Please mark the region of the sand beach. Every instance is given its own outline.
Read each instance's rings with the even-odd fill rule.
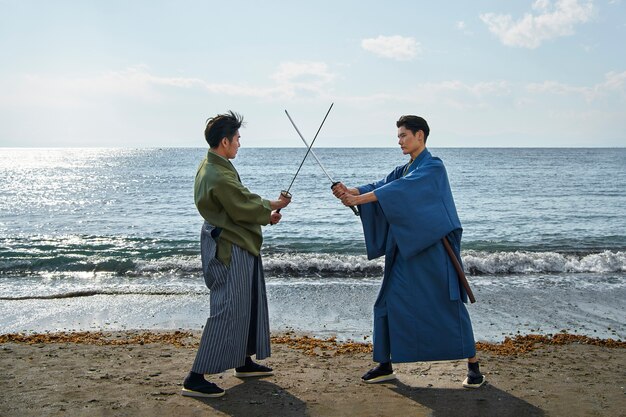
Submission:
[[[371,365],[370,345],[365,343],[338,342],[334,339],[321,339],[289,333],[272,337],[273,356],[264,362],[275,369],[275,375],[267,378],[241,380],[233,376],[232,371],[212,376],[211,380],[227,389],[226,395],[216,399],[199,400],[180,396],[181,383],[193,359],[200,334],[195,332],[89,332],[0,335],[0,416],[259,416],[622,416],[626,415],[626,342],[566,334],[518,336],[500,343],[478,343],[479,355],[489,384],[475,391],[460,387],[466,370],[464,361],[397,364],[398,381],[375,385],[364,385],[358,379]]]

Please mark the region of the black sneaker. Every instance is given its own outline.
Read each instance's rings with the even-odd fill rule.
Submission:
[[[372,369],[362,376],[362,381],[369,384],[378,383],[382,382],[396,379],[396,375],[390,367],[383,367],[380,365]]]
[[[246,362],[244,366],[235,368],[234,375],[236,377],[243,378],[250,377],[269,376],[273,375],[273,369],[256,363],[252,361],[248,356]]]
[[[486,381],[485,377],[480,371],[478,362],[474,363],[468,363],[468,369],[467,378],[463,382],[463,387],[468,388],[478,388],[482,386]]]
[[[223,396],[226,392],[215,384],[207,381],[202,382],[204,383],[196,384],[183,384],[183,388],[181,394],[184,396],[204,398],[214,398]]]

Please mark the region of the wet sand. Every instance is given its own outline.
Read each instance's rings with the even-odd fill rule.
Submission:
[[[378,385],[367,385],[360,382],[360,375],[372,365],[369,344],[339,343],[333,339],[322,340],[288,334],[273,337],[273,356],[264,362],[275,369],[275,375],[267,378],[240,380],[229,371],[209,378],[227,390],[226,395],[216,399],[199,400],[180,396],[181,383],[193,360],[199,334],[183,332],[96,332],[31,335],[0,335],[0,416],[191,416],[544,416],[626,416],[626,343],[571,335],[541,336],[522,336],[497,344],[478,343],[482,369],[489,383],[476,391],[460,387],[466,371],[465,361],[396,364],[397,381]]]
[[[0,328],[2,333],[39,333],[49,331],[122,331],[133,329],[149,331],[168,329],[178,330],[201,329],[206,323],[210,310],[208,289],[196,278],[185,280],[189,285],[182,293],[170,294],[172,282],[154,278],[134,284],[134,289],[124,287],[120,293],[96,294],[91,290],[66,292],[67,288],[74,289],[78,284],[71,280],[65,289],[53,288],[46,284],[35,297],[23,298],[15,295],[26,293],[41,284],[36,278],[21,277],[3,282],[12,298],[0,300]],[[471,316],[474,333],[479,340],[497,342],[508,336],[533,333],[548,334],[563,331],[603,338],[626,339],[626,322],[624,316],[626,293],[623,277],[579,274],[566,278],[556,276],[475,276],[470,279],[478,303],[466,305]],[[267,288],[270,328],[277,333],[292,329],[317,336],[359,340],[372,334],[372,308],[380,288],[380,279],[334,277],[321,279],[268,279]],[[106,291],[110,282],[93,286]],[[135,280],[121,277],[121,281],[127,284]],[[174,288],[180,290],[182,281],[176,281]],[[90,285],[91,278],[81,283]]]

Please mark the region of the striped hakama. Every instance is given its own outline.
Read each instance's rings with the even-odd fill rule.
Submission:
[[[230,266],[226,266],[216,258],[217,243],[210,233],[216,228],[205,220],[201,233],[201,254],[204,280],[210,291],[210,314],[203,332],[197,354],[191,372],[203,374],[213,374],[244,365],[246,356],[256,355],[257,360],[271,356],[268,311],[264,277],[261,256],[256,256],[234,244],[232,246],[232,256]]]

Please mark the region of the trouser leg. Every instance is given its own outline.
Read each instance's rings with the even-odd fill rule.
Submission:
[[[258,304],[258,288],[259,272],[258,274],[259,266],[259,258],[255,256],[254,267],[254,272],[252,276],[251,307],[247,346],[247,357],[256,354],[257,348],[256,349],[257,342]]]

